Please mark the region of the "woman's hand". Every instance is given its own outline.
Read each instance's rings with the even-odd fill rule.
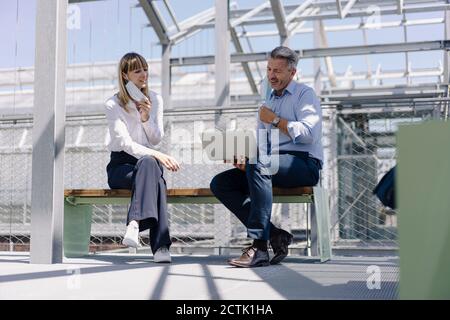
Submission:
[[[148,99],[146,99],[136,103],[137,109],[140,114],[141,120],[143,122],[145,122],[149,120],[150,111],[152,106],[151,101]]]
[[[237,163],[233,164],[234,167],[244,172],[246,171],[246,164],[244,163],[242,164]]]
[[[236,157],[234,157],[234,159],[233,166],[244,172],[246,171],[246,163],[248,160],[248,158],[243,156],[242,156],[238,158]]]
[[[179,170],[180,169],[180,165],[179,164],[175,158],[160,152],[159,152],[154,155],[154,156],[157,160],[161,162],[168,170],[175,172]]]
[[[259,111],[260,120],[265,123],[269,124],[275,119],[276,115],[275,113],[268,108],[264,106],[262,106]]]

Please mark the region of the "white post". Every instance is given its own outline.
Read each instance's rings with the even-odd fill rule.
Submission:
[[[30,262],[36,264],[44,264],[61,263],[63,258],[63,237],[64,189],[63,179],[65,132],[65,104],[66,62],[66,32],[67,0],[38,0],[36,18],[36,42],[34,96],[34,117],[32,167],[31,238]]]
[[[215,17],[215,102],[216,106],[224,107],[228,107],[230,103],[230,43],[231,37],[229,27],[229,0],[215,0],[215,8],[216,12]],[[229,250],[222,247],[229,247],[231,234],[231,217],[229,212],[222,206],[215,206],[214,213],[214,223],[216,254],[228,254]],[[216,127],[226,127],[226,121],[222,114],[216,115],[215,120]]]
[[[161,74],[162,82],[162,95],[164,103],[164,109],[166,110],[171,108],[171,68],[170,64],[171,52],[171,44],[162,44],[162,70]]]
[[[229,16],[229,0],[215,0],[215,7],[216,11],[215,20],[215,85],[215,96],[216,106],[230,106],[230,47]]]
[[[320,58],[315,58],[313,59],[314,77],[314,87],[315,91],[318,96],[321,95],[322,88],[321,67],[321,62]],[[317,50],[317,48],[322,48],[323,46],[322,35],[320,31],[321,26],[319,20],[313,22],[314,46]]]
[[[322,170],[323,180],[322,185],[328,192],[329,196],[331,225],[334,225],[338,220],[338,183],[338,151],[337,138],[338,134],[337,123],[337,112],[335,107],[329,107],[323,110],[323,130],[324,152],[324,165],[325,169]],[[336,226],[332,231],[333,241],[339,240],[339,226],[337,223]]]

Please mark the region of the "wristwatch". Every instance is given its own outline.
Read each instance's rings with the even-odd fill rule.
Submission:
[[[272,121],[272,123],[271,123],[274,127],[278,127],[279,124],[281,119],[279,118],[281,117],[276,116]]]

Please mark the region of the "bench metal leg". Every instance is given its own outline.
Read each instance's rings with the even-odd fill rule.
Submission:
[[[65,199],[64,206],[64,255],[69,258],[74,257],[80,257],[88,255],[90,239],[92,215],[92,205],[72,205]]]
[[[312,202],[309,206],[310,217],[307,216],[307,255],[310,256],[319,256],[318,240],[317,233],[317,225],[316,216],[317,216],[315,204]]]
[[[330,215],[328,201],[328,196],[326,190],[321,187],[314,187],[314,204],[311,205],[311,254],[314,256],[319,256],[322,263],[331,259],[330,225]]]
[[[229,248],[231,241],[231,215],[224,207],[220,207],[220,208],[216,206],[214,213],[214,238],[215,254],[220,255],[228,255],[230,252]]]

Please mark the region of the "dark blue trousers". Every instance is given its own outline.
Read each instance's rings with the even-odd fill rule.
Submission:
[[[139,160],[132,156],[124,152],[112,152],[110,162],[107,167],[108,183],[111,189],[127,189],[132,190],[132,196],[127,218],[127,226],[130,221],[135,220],[138,222],[140,231],[150,229],[150,244],[153,254],[162,246],[170,247],[171,243],[168,224],[167,209],[167,188],[166,183],[163,177],[163,166],[154,157],[148,156],[143,157]]]
[[[211,191],[247,228],[248,236],[253,239],[269,240],[270,236],[277,228],[270,222],[272,207],[272,187],[281,187],[285,188],[307,186],[313,186],[317,184],[319,180],[319,172],[321,165],[318,160],[308,157],[307,153],[299,152],[284,153],[279,155],[279,169],[274,175],[265,175],[267,166],[259,162],[255,164],[246,163],[246,173],[236,168],[220,173],[213,178],[210,184]]]

